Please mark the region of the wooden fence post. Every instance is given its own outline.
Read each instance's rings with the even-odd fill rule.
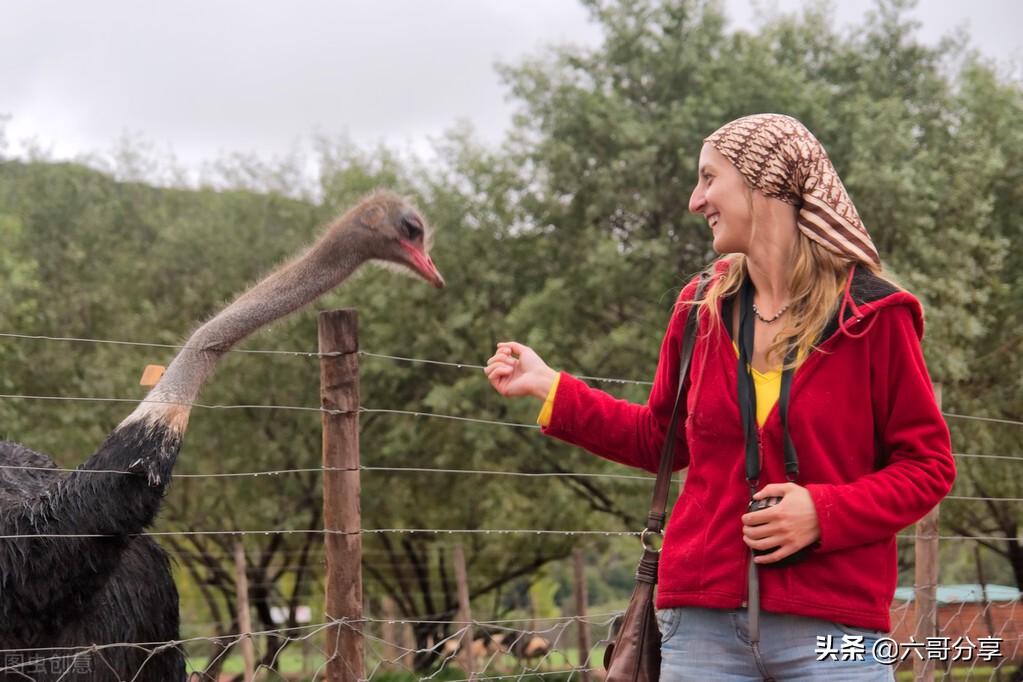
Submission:
[[[588,595],[585,572],[585,564],[582,550],[578,548],[573,549],[574,569],[575,593],[578,635],[578,647],[580,682],[591,682],[589,659],[590,653],[589,626],[587,621],[588,609]]]
[[[384,619],[383,628],[383,641],[381,645],[384,653],[380,666],[385,669],[391,668],[398,669],[398,662],[402,654],[401,648],[405,643],[404,634],[397,623],[398,617],[396,605],[393,599],[385,596],[381,600],[381,607]]]
[[[326,652],[327,659],[326,670],[328,682],[354,682],[365,678],[364,642],[361,624],[362,614],[361,537],[359,431],[359,384],[357,310],[348,309],[320,313],[318,323],[319,349],[321,356],[321,406],[323,410],[323,511],[326,559],[325,614],[333,623],[327,630]]]
[[[236,578],[237,612],[239,627],[239,633],[242,638],[243,664],[244,668],[243,677],[244,682],[252,682],[255,676],[255,651],[251,635],[252,629],[248,590],[247,573],[244,546],[240,540],[236,540],[234,544],[234,554]]]
[[[474,630],[471,621],[471,611],[467,571],[464,550],[461,542],[455,542],[454,547],[454,567],[455,571],[457,595],[459,606],[457,620],[465,625],[459,639],[458,657],[464,667],[469,679],[475,679]]]
[[[929,638],[937,637],[938,631],[936,595],[939,576],[938,555],[939,506],[937,505],[916,523],[914,593],[915,615],[915,641],[925,645]],[[914,657],[914,680],[921,682],[931,682],[935,679],[936,661],[926,658]],[[942,402],[941,384],[934,385],[935,397],[940,410]]]

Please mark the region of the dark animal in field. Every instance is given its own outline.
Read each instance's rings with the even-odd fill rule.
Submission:
[[[486,668],[497,659],[498,654],[508,654],[516,659],[518,671],[530,661],[537,660],[549,655],[553,650],[552,643],[539,634],[532,632],[492,628],[474,628],[471,649],[472,657],[476,664]],[[446,664],[450,661],[457,661],[463,643],[461,636],[453,636],[444,640],[437,649],[441,661]]]
[[[551,642],[539,634],[532,632],[520,632],[510,631],[501,637],[499,643],[502,650],[515,656],[520,662],[540,659],[550,654],[553,649]]]
[[[258,329],[293,312],[336,287],[365,261],[375,260],[403,265],[439,289],[445,283],[427,254],[428,229],[417,211],[398,195],[376,191],[329,225],[314,246],[255,285],[194,332],[139,407],[110,433],[94,454],[74,472],[60,471],[50,458],[8,441],[0,442],[0,680],[184,682],[184,654],[172,643],[179,638],[178,596],[165,552],[142,531],[153,523],[166,491],[196,396],[226,351]]]

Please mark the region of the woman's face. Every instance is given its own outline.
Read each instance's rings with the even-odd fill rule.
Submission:
[[[704,215],[713,234],[713,248],[718,253],[748,253],[753,232],[751,189],[739,170],[710,144],[704,144],[700,154],[698,170],[699,178],[690,198],[689,207],[690,212]]]

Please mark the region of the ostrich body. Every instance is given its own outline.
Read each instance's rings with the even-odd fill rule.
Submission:
[[[95,453],[74,472],[61,472],[49,458],[10,441],[0,441],[0,680],[60,680],[181,682],[186,678],[183,653],[171,643],[179,638],[178,597],[165,551],[141,532],[153,522],[165,493],[187,426],[191,406],[221,358],[231,347],[258,329],[301,308],[339,285],[365,261],[375,260],[403,265],[439,289],[445,283],[427,254],[427,228],[418,213],[398,195],[380,191],[366,197],[332,223],[311,248],[251,288],[194,332],[141,404],[108,435]]]

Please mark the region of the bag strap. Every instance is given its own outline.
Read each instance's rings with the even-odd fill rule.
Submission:
[[[683,334],[677,395],[662,451],[647,527],[643,535],[644,546],[647,532],[658,534],[662,532],[666,518],[667,503],[670,491],[670,483],[673,467],[677,427],[680,414],[680,406],[684,392],[683,384],[687,377],[695,343],[698,313],[695,303],[702,299],[709,276],[706,271],[701,275],[693,301],[688,312]]]

